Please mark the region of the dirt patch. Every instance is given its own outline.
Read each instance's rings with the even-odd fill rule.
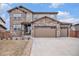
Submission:
[[[32,40],[29,40],[29,44],[28,42],[27,47],[26,45],[23,53],[23,56],[27,56],[25,55],[30,56],[31,52],[32,44]]]
[[[27,48],[26,48],[27,46],[31,47],[30,43],[29,45],[30,41],[31,40],[0,40],[0,56],[20,56],[24,55],[24,54],[25,48],[27,52],[26,51],[25,55],[28,55],[30,53],[30,49],[29,52]]]

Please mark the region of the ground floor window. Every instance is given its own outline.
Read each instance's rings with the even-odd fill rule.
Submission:
[[[22,30],[21,29],[21,25],[19,24],[15,24],[17,25],[13,25],[14,31]]]

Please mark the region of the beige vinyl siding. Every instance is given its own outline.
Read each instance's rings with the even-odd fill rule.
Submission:
[[[56,19],[56,14],[33,14],[33,20],[35,20],[41,18],[45,16],[55,19]]]

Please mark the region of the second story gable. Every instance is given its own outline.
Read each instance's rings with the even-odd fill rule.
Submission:
[[[57,16],[58,12],[34,12],[33,15],[33,20],[35,20],[46,16],[54,19],[57,19]]]
[[[8,11],[10,15],[10,18],[14,20],[14,21],[18,21],[16,20],[21,21],[31,21],[32,19],[32,11],[29,10],[21,6],[17,7],[16,7]]]
[[[12,9],[8,11],[10,15],[11,19],[17,20],[20,21],[27,21],[25,22],[29,21],[27,22],[31,21],[41,18],[45,16],[55,19],[57,19],[57,16],[58,12],[34,12],[22,6],[20,6],[18,7],[12,8]]]

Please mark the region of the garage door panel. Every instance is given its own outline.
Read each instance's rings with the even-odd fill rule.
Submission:
[[[60,36],[63,37],[67,37],[68,35],[68,29],[66,28],[61,28],[60,32]]]
[[[36,27],[35,30],[35,37],[55,37],[56,35],[56,28],[48,27]]]

